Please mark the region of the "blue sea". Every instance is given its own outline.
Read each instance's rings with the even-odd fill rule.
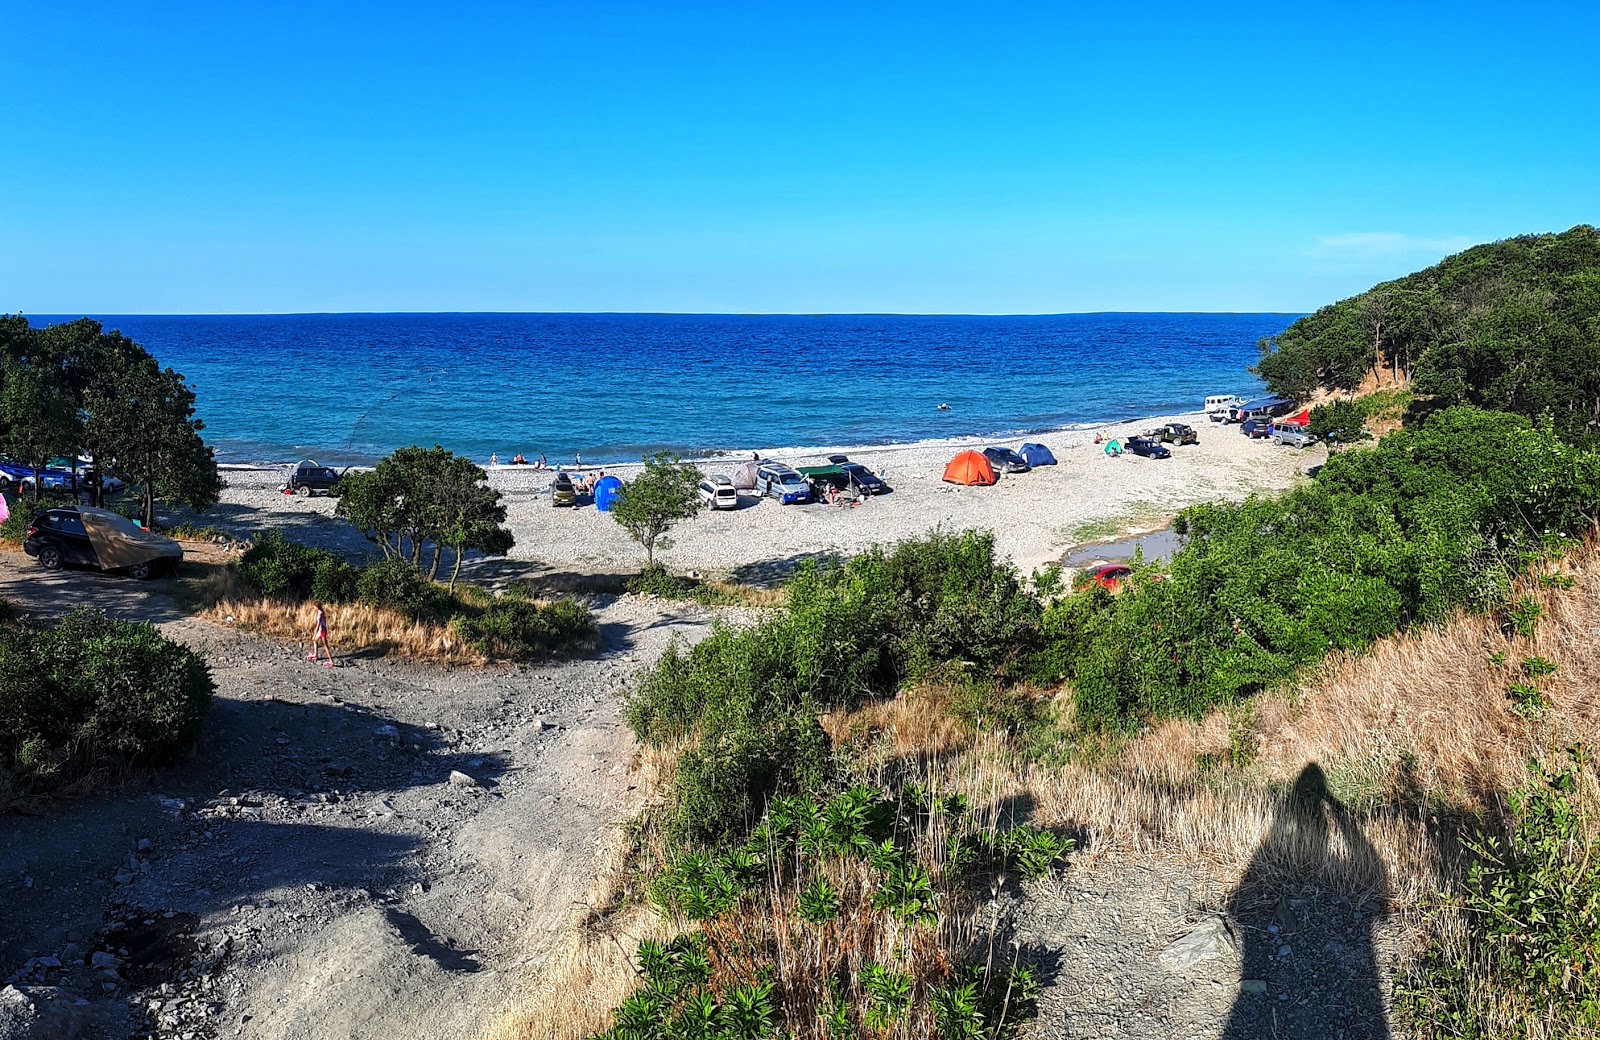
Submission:
[[[196,390],[206,437],[224,463],[281,462],[307,457],[334,464],[370,462],[398,446],[436,443],[484,462],[492,454],[610,462],[637,460],[644,452],[667,448],[689,455],[776,447],[887,443],[971,435],[1012,438],[1043,429],[1197,410],[1207,394],[1260,390],[1249,372],[1258,338],[1282,331],[1297,315],[1112,313],[998,317],[857,315],[787,316],[489,313],[200,316],[96,316],[184,374]],[[36,326],[64,318],[31,316]]]

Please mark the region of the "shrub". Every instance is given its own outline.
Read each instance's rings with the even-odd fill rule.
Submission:
[[[1040,609],[1012,567],[995,559],[992,534],[940,532],[884,550],[876,548],[837,567],[804,566],[789,585],[786,606],[752,629],[719,627],[689,651],[671,647],[629,699],[625,716],[639,739],[659,746],[690,739],[673,784],[672,830],[679,839],[693,842],[718,841],[735,835],[760,814],[771,795],[819,789],[833,774],[832,753],[815,720],[819,710],[852,705],[864,697],[892,692],[901,682],[944,668],[980,682],[994,682],[1022,669],[1037,633]]]
[[[462,637],[488,655],[519,660],[538,659],[566,650],[592,637],[596,628],[594,616],[586,607],[571,601],[559,601],[547,605],[511,595],[490,601],[475,615],[457,615],[450,624]]]
[[[1555,542],[1587,532],[1600,512],[1600,456],[1564,445],[1550,430],[1515,416],[1454,408],[1435,414],[1421,427],[1395,431],[1370,450],[1340,453],[1325,465],[1314,483],[1275,497],[1193,507],[1180,515],[1177,528],[1189,538],[1160,583],[1142,583],[1097,607],[1080,595],[1058,602],[1043,616],[1044,644],[1033,656],[1034,676],[1074,683],[1079,719],[1090,725],[1122,729],[1153,717],[1196,716],[1285,679],[1333,649],[1356,649],[1411,623],[1441,621],[1459,607],[1487,609],[1504,601],[1516,573],[1544,557]],[[1536,601],[1514,603],[1506,612],[1507,626],[1526,635],[1537,621]]]
[[[330,555],[317,561],[310,586],[310,596],[313,600],[326,604],[338,604],[356,600],[358,593],[360,571],[342,560]]]
[[[275,530],[267,530],[257,537],[253,545],[237,560],[236,571],[242,583],[258,595],[269,597],[287,596],[301,598],[311,595],[314,582],[320,567],[329,562],[341,562],[333,554],[291,541]]]
[[[0,629],[0,764],[19,790],[44,791],[93,773],[167,764],[198,739],[214,688],[201,658],[192,651],[161,636],[153,626],[113,620],[81,607],[50,628],[14,622]]]
[[[360,602],[373,607],[392,610],[412,620],[447,621],[453,612],[454,601],[446,589],[432,582],[415,567],[403,560],[389,559],[362,568],[356,581],[356,597]]]
[[[1575,751],[1568,768],[1531,781],[1511,798],[1509,827],[1504,835],[1483,834],[1466,842],[1474,860],[1459,888],[1433,908],[1431,946],[1397,990],[1401,1009],[1421,1037],[1588,1036],[1600,1027],[1600,974],[1592,969],[1600,960],[1600,852],[1589,817],[1595,800],[1585,754]]]

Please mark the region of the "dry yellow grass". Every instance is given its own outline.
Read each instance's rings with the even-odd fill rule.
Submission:
[[[352,603],[326,607],[330,643],[336,655],[355,653],[391,655],[450,664],[481,666],[488,662],[483,653],[454,635],[446,625],[413,621],[394,611]],[[191,584],[191,594],[200,606],[199,616],[211,621],[275,638],[309,645],[315,621],[315,606],[309,602],[295,603],[249,595],[230,568],[215,567]]]
[[[1247,713],[1219,711],[1198,722],[1178,720],[1064,764],[1039,765],[1002,734],[974,733],[951,716],[951,688],[924,684],[891,700],[822,719],[831,740],[855,745],[870,779],[892,785],[917,780],[936,792],[960,792],[991,819],[1022,806],[1038,825],[1070,828],[1088,837],[1079,868],[1106,857],[1188,864],[1231,888],[1245,872],[1381,901],[1407,919],[1442,886],[1451,867],[1439,831],[1439,810],[1495,811],[1503,794],[1526,779],[1528,763],[1552,763],[1573,741],[1594,742],[1600,707],[1600,557],[1589,549],[1558,569],[1573,585],[1564,589],[1531,577],[1516,591],[1538,601],[1545,614],[1530,636],[1506,635],[1495,618],[1471,616],[1383,641],[1366,652],[1333,657],[1291,689],[1262,694]],[[546,976],[539,1011],[509,1024],[496,1040],[575,1040],[607,1025],[606,1011],[627,993],[635,978],[628,955],[641,936],[672,931],[655,913],[638,908],[612,918],[617,927],[589,937]],[[1538,719],[1516,715],[1507,691],[1531,656],[1554,662],[1558,671],[1541,682],[1551,704]],[[785,906],[767,915],[742,915],[736,927],[770,939],[793,956],[788,972],[815,971],[804,944],[777,932],[794,926]],[[1312,763],[1326,772],[1330,793],[1348,804],[1348,813],[1301,805],[1286,796],[1292,783]],[[953,914],[949,941],[970,943],[980,922]],[[1254,760],[1229,764],[1243,727],[1254,738]],[[877,951],[882,937],[862,935],[859,946]],[[671,768],[668,755],[653,765],[659,776]],[[1060,694],[1057,708],[1070,713],[1070,699]],[[896,950],[879,950],[891,963]]]

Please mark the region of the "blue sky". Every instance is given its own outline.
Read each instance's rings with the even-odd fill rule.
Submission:
[[[1600,221],[1600,15],[1594,5],[1350,4],[1106,4],[477,4],[10,3],[0,97],[8,143],[0,163],[0,312],[93,313],[484,310],[859,311],[1007,313],[1100,310],[1305,310],[1426,264],[1471,242]]]

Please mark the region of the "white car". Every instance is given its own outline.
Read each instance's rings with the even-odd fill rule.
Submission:
[[[701,480],[697,486],[698,495],[706,508],[714,510],[725,509],[737,509],[739,503],[738,494],[730,478],[722,475],[713,475]]]
[[[1211,421],[1225,423],[1229,421],[1229,410],[1245,402],[1236,394],[1207,396],[1205,400],[1203,410]]]

